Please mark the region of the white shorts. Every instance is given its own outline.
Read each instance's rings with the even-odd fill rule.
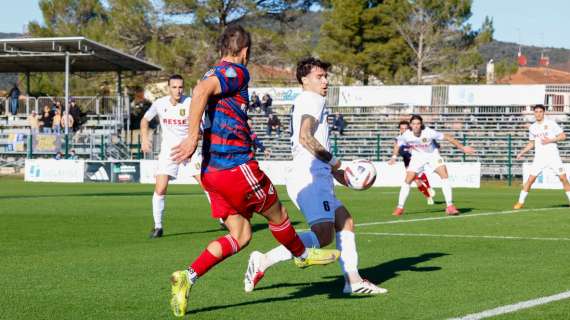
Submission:
[[[542,157],[536,157],[531,165],[529,174],[533,176],[539,176],[544,170],[549,169],[556,175],[560,176],[566,174],[564,166],[559,156],[549,157],[550,158]]]
[[[418,173],[423,171],[430,172],[445,164],[443,159],[438,152],[429,153],[415,154],[412,155],[410,163],[407,169],[408,172],[413,172]]]
[[[292,168],[287,180],[286,185],[288,194],[295,205],[302,213],[310,226],[322,222],[335,222],[335,211],[342,206],[341,201],[336,198],[334,190],[334,181],[330,169],[326,168],[315,170],[318,172],[311,172],[306,168],[300,170]]]
[[[178,178],[179,169],[181,171],[188,171],[188,176],[193,176],[200,175],[201,171],[201,164],[202,158],[201,153],[195,152],[191,159],[185,161],[179,164],[170,159],[170,154],[163,154],[162,151],[159,155],[158,165],[156,175],[168,175],[170,178],[170,180]]]

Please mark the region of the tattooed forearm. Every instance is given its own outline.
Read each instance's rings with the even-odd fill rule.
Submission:
[[[315,127],[317,122],[315,118],[309,115],[303,115],[301,122],[300,139],[300,143],[312,154],[318,159],[326,163],[328,163],[333,157],[331,153],[314,137]]]

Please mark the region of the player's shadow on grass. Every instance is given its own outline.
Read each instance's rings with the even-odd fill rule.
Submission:
[[[190,309],[186,314],[193,314],[235,307],[282,301],[295,300],[320,295],[326,295],[331,299],[358,299],[369,298],[373,296],[346,295],[341,292],[344,285],[344,277],[340,275],[332,277],[324,277],[332,280],[308,283],[282,283],[258,288],[254,291],[270,290],[274,289],[292,287],[298,288],[297,291],[285,296],[267,298],[239,303],[224,305],[218,305],[195,309]],[[399,276],[401,272],[411,271],[414,272],[431,272],[441,270],[441,267],[434,266],[418,267],[417,265],[450,254],[437,252],[439,253],[427,253],[417,256],[397,259],[390,261],[371,267],[360,270],[361,275],[365,278],[374,283],[382,283]],[[391,290],[388,284],[387,289]]]

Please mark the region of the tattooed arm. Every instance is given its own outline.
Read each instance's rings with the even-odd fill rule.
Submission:
[[[314,117],[310,115],[305,114],[302,116],[299,137],[299,141],[302,146],[318,159],[326,163],[330,164],[334,172],[340,168],[341,161],[333,157],[333,156],[314,136],[316,129],[317,121]]]

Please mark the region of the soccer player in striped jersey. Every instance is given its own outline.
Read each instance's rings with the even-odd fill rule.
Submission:
[[[222,60],[206,73],[193,92],[189,122],[188,137],[173,149],[172,158],[179,163],[191,157],[197,148],[200,130],[200,120],[205,111],[203,123],[202,173],[201,177],[203,185],[210,195],[213,216],[224,220],[229,233],[209,243],[207,247],[190,265],[186,270],[174,272],[171,277],[172,287],[171,306],[175,316],[185,316],[190,289],[207,271],[225,259],[243,249],[249,242],[252,235],[250,220],[254,212],[258,212],[268,220],[270,230],[276,240],[287,248],[295,257],[295,264],[300,267],[304,267],[316,264],[326,264],[336,261],[340,254],[337,250],[329,250],[307,249],[295,231],[290,221],[286,210],[278,199],[277,192],[270,180],[259,167],[253,156],[251,133],[247,121],[246,107],[248,103],[248,89],[249,75],[246,65],[248,61],[251,44],[250,34],[238,25],[230,25],[223,33],[220,40]]]

